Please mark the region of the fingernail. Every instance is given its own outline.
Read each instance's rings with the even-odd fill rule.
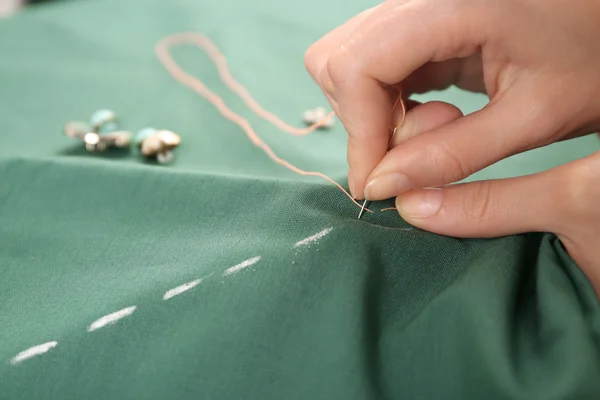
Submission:
[[[352,197],[356,198],[356,196],[354,182],[351,169],[348,169],[348,184],[350,192],[352,196]]]
[[[365,188],[365,198],[371,200],[381,200],[393,197],[410,190],[413,186],[406,175],[397,173],[393,173],[379,176],[370,181]]]
[[[407,193],[404,195],[397,197],[396,202],[397,209],[402,216],[414,218],[422,218],[432,216],[438,212],[442,203],[444,195],[444,191],[436,188],[428,188],[421,190]]]

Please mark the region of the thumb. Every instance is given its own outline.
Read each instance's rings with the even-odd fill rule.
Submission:
[[[408,223],[425,230],[445,235],[459,237],[497,237],[528,232],[552,232],[573,243],[581,242],[584,236],[600,237],[600,209],[597,205],[597,200],[600,196],[600,151],[591,156],[541,173],[516,178],[482,181],[409,191],[396,198],[396,205],[399,213]]]
[[[552,232],[558,236],[571,258],[583,270],[600,298],[600,248],[597,243],[600,236],[600,209],[598,201],[600,197],[600,150],[590,156],[539,174],[509,179],[484,181],[454,185],[442,188],[424,189],[409,192],[397,197],[396,202],[399,213],[409,223],[422,229],[449,236],[464,237],[496,237],[529,232]]]

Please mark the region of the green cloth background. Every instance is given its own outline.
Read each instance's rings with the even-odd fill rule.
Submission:
[[[491,240],[459,240],[412,229],[393,212],[370,214],[357,221],[357,208],[333,186],[316,178],[299,177],[272,163],[235,125],[223,119],[210,104],[171,78],[155,58],[153,47],[163,35],[192,30],[208,35],[227,55],[233,75],[250,89],[260,103],[292,124],[301,125],[302,111],[325,103],[323,97],[303,68],[303,53],[314,40],[375,1],[360,0],[250,1],[243,0],[151,1],[87,0],[40,4],[0,23],[0,399],[600,399],[600,309],[592,287],[552,234],[530,234]],[[200,50],[188,46],[173,52],[184,68],[204,80],[238,112],[247,117],[276,152],[301,167],[328,173],[345,185],[345,133],[341,127],[300,138],[291,137],[253,116],[219,80],[213,65]],[[98,108],[111,108],[120,115],[122,127],[135,130],[148,125],[180,132],[183,142],[172,165],[158,166],[141,159],[135,152],[91,155],[61,132],[66,120],[86,119]],[[476,175],[473,179],[518,175],[542,170],[587,155],[600,148],[597,138],[587,137],[512,157]],[[486,103],[482,97],[453,90],[422,97],[453,101],[468,113]],[[92,333],[86,330],[96,319],[129,306],[138,307],[132,315]],[[12,366],[11,359],[21,351],[52,340],[59,344],[44,354]],[[162,297],[168,289],[204,277],[200,285],[165,302]],[[223,276],[224,270],[256,255],[261,261],[235,274]],[[296,242],[330,227],[332,232],[308,246],[293,247]]]

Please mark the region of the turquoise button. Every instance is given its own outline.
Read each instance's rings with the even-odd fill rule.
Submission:
[[[139,145],[144,140],[148,137],[152,135],[156,132],[156,129],[151,127],[147,127],[140,130],[136,135],[135,142]]]
[[[104,110],[99,110],[93,113],[93,114],[90,121],[91,125],[97,127],[97,126],[101,126],[109,122],[114,122],[116,119],[116,115],[113,111],[106,109],[102,109]]]
[[[100,134],[114,132],[119,130],[119,127],[117,123],[113,122],[106,122],[100,126],[99,132]]]

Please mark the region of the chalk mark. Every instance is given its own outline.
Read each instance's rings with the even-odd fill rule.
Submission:
[[[136,306],[131,306],[110,314],[104,316],[92,323],[88,328],[88,332],[91,332],[111,324],[115,324],[117,321],[130,315],[136,310]]]
[[[260,256],[257,256],[250,259],[243,261],[243,262],[236,265],[227,269],[223,274],[223,276],[228,276],[257,263],[261,258]]]
[[[333,227],[332,227],[324,229],[316,234],[306,238],[298,242],[294,245],[294,247],[298,247],[308,245],[318,241],[318,240],[322,238],[328,234],[332,231]]]
[[[164,301],[168,300],[189,290],[190,290],[198,285],[202,282],[202,279],[198,279],[193,281],[192,281],[181,285],[169,290],[164,294],[163,299]]]
[[[58,342],[56,341],[51,341],[46,343],[34,346],[21,352],[11,359],[11,364],[16,365],[26,360],[31,358],[45,353],[57,346]]]

